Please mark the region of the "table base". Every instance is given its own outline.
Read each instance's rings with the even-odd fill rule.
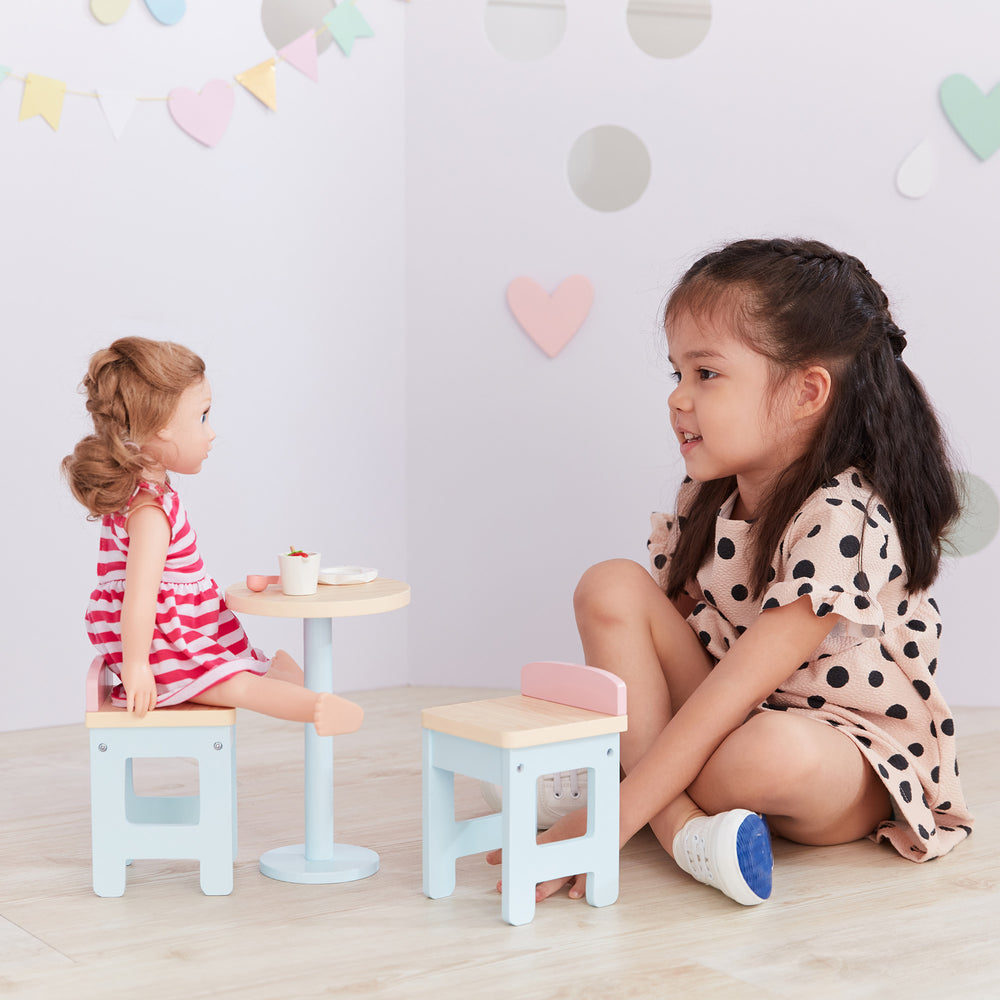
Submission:
[[[305,859],[305,844],[301,844],[269,850],[260,857],[260,871],[264,875],[277,880],[297,883],[322,884],[355,881],[371,876],[379,870],[379,858],[376,852],[360,846],[333,844],[333,858],[313,861]]]

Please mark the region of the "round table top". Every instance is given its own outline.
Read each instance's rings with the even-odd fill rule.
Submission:
[[[328,618],[358,616],[386,612],[406,606],[410,600],[410,586],[404,582],[387,578],[378,577],[371,582],[359,584],[333,585],[319,584],[316,594],[301,596],[290,596],[283,594],[278,584],[269,585],[265,590],[258,592],[251,591],[243,584],[233,584],[225,590],[225,602],[232,611],[262,616],[304,618]]]

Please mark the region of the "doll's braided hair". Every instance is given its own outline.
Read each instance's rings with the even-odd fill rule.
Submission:
[[[153,463],[143,447],[171,420],[181,394],[204,377],[205,365],[201,358],[185,347],[174,343],[127,336],[92,355],[81,386],[95,431],[83,438],[62,462],[62,470],[76,499],[88,510],[91,519],[121,510],[133,493],[145,469]]]
[[[911,591],[925,590],[937,575],[944,532],[960,511],[958,491],[941,426],[920,382],[901,358],[908,339],[892,318],[886,293],[859,259],[817,241],[801,239],[754,239],[735,242],[701,258],[684,275],[666,303],[665,326],[680,314],[725,316],[733,333],[771,362],[775,385],[789,374],[819,363],[831,373],[832,390],[825,417],[805,454],[784,471],[761,506],[754,527],[752,578],[758,596],[765,590],[771,561],[786,527],[807,496],[848,467],[857,466],[890,511],[900,536]],[[671,565],[667,592],[675,597],[694,576],[713,544],[715,514],[735,488],[735,477],[700,484]]]

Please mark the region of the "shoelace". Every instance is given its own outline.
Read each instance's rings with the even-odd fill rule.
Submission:
[[[554,774],[553,779],[553,796],[558,799],[562,794],[562,784],[564,779],[568,780],[570,797],[578,798],[580,794],[578,780],[578,775],[576,771],[571,772],[559,772]]]

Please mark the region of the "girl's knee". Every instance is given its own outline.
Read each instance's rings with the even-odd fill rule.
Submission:
[[[657,587],[648,572],[636,562],[625,559],[613,559],[591,566],[582,576],[574,593],[574,607],[578,621],[583,620],[616,621],[624,619],[638,607],[637,597],[641,592]]]

